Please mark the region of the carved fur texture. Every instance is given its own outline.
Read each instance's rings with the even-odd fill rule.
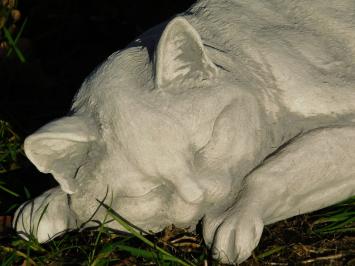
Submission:
[[[264,225],[334,204],[355,194],[355,2],[351,0],[267,0],[263,1],[231,0],[201,0],[184,13],[150,30],[132,42],[127,48],[112,55],[93,73],[86,79],[75,97],[71,115],[49,123],[28,137],[25,142],[25,150],[28,157],[42,172],[51,173],[60,185],[18,208],[14,225],[18,232],[32,232],[42,243],[66,231],[77,228],[91,217],[102,221],[106,211],[101,209],[92,217],[100,201],[107,195],[106,203],[126,219],[145,230],[158,231],[171,224],[193,229],[197,222],[202,219],[205,242],[211,246],[215,257],[226,263],[239,263],[247,259],[259,241]],[[112,228],[121,229],[117,223],[109,223]]]

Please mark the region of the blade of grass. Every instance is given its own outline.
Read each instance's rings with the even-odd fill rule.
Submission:
[[[92,249],[91,255],[89,259],[89,261],[92,261],[94,258],[97,251],[97,248],[100,240],[102,236],[102,233],[104,229],[104,225],[108,217],[109,213],[107,212],[106,212],[103,223],[100,225],[99,229],[99,233],[98,233],[95,241],[93,251]]]
[[[341,222],[345,220],[349,219],[349,215],[351,218],[352,216],[355,217],[355,211],[353,212],[346,212],[336,215],[335,215],[328,217],[323,217],[313,222],[313,225],[325,223],[334,222]]]
[[[30,199],[31,197],[31,195],[28,189],[24,186],[23,188],[25,193],[26,199]]]
[[[20,50],[19,50],[12,37],[11,34],[5,26],[3,29],[5,36],[5,37],[9,43],[13,48],[15,51],[17,56],[22,63],[25,63],[26,61],[25,57],[24,56]]]
[[[50,203],[47,203],[44,208],[40,215],[36,229],[35,233],[37,234],[38,232],[39,226],[42,219],[44,215],[48,208],[49,204]],[[35,237],[34,239],[36,239]]]
[[[285,248],[285,246],[275,246],[258,255],[257,256],[258,259],[262,259],[267,257],[271,255],[279,252]]]
[[[315,233],[321,233],[321,234],[338,232],[353,231],[354,229],[354,227],[345,227],[355,222],[355,217],[354,217],[352,218],[351,218],[342,223],[338,224],[332,224],[328,226],[318,229],[319,230],[314,230]]]
[[[3,186],[2,185],[1,183],[0,185],[0,189],[14,196],[15,197],[19,197],[19,194],[16,193],[10,190]]]
[[[18,206],[19,208],[19,204],[13,203],[15,204],[13,204],[4,212],[7,213],[13,213],[13,210],[17,208]]]
[[[343,228],[333,229],[328,231],[324,231],[316,232],[317,233],[320,235],[332,234],[337,233],[351,233],[355,232],[355,227],[350,227],[348,228]]]
[[[34,242],[28,241],[21,239],[19,239],[14,241],[13,240],[12,245],[13,245],[20,248],[25,246],[27,248],[36,252],[42,253],[46,253],[49,252],[40,245]]]
[[[108,246],[101,251],[91,265],[92,266],[94,266],[99,265],[101,260],[106,258],[116,250],[126,252],[135,257],[139,257],[144,258],[150,260],[160,260],[173,262],[180,263],[180,260],[177,258],[172,256],[168,256],[164,254],[158,254],[152,250],[150,251],[125,245],[123,245],[120,243],[116,243]]]
[[[27,19],[28,20],[26,17],[22,24],[19,31],[18,32],[15,38],[14,43],[16,46],[17,44],[17,43],[23,32],[24,28],[27,23]],[[13,50],[12,46],[7,53],[6,57],[7,56],[10,56]]]

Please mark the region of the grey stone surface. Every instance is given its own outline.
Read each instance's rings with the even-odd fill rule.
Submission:
[[[132,42],[127,48],[112,55],[92,74],[86,79],[75,97],[71,115],[49,123],[25,140],[25,153],[41,172],[51,173],[60,185],[19,208],[14,226],[20,232],[32,232],[42,243],[68,230],[75,229],[88,220],[98,207],[97,199],[102,200],[107,193],[106,203],[129,221],[146,230],[158,231],[171,224],[192,228],[202,218],[205,241],[213,248],[214,256],[225,262],[240,263],[249,257],[259,241],[264,225],[334,204],[355,194],[355,1],[343,0],[285,1],[201,0],[184,13],[150,30]],[[101,208],[93,218],[102,221],[106,211]],[[109,223],[110,228],[123,229],[116,223]],[[43,219],[37,224],[44,210]]]

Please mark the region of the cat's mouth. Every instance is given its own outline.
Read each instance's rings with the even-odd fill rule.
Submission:
[[[129,198],[136,199],[148,196],[151,194],[155,193],[159,190],[165,186],[162,184],[157,184],[157,185],[151,188],[147,191],[143,193],[139,194],[131,195],[125,195],[124,198]]]

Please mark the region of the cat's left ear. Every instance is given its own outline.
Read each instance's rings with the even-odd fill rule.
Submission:
[[[199,82],[203,80],[212,78],[217,72],[217,68],[207,55],[201,39],[198,33],[184,17],[176,17],[167,25],[162,35],[157,48],[155,72],[155,83],[158,88],[164,88],[169,87],[170,84],[175,84],[184,81]]]

